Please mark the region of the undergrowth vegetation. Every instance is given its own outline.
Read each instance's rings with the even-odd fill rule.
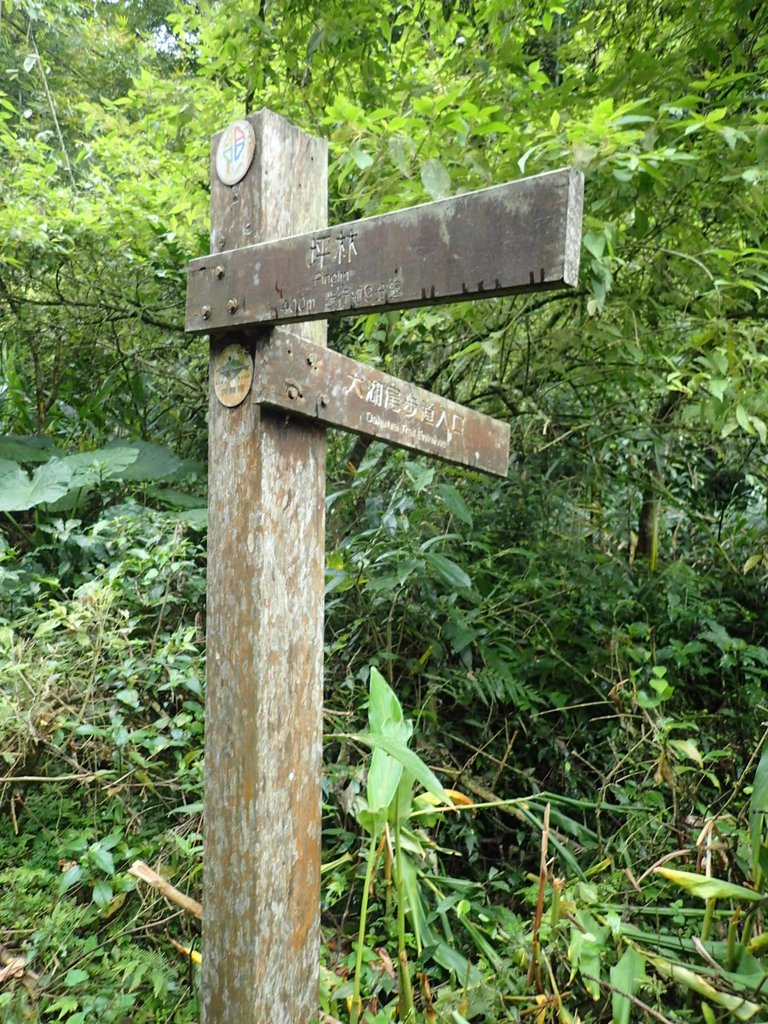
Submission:
[[[702,550],[670,560],[653,575],[615,555],[574,516],[562,516],[561,495],[522,481],[500,484],[431,466],[372,446],[353,475],[340,460],[328,498],[327,727],[324,780],[323,961],[320,1020],[513,1021],[532,1013],[559,1020],[707,1019],[756,1019],[765,1007],[761,910],[765,889],[768,759],[760,753],[768,654],[757,594],[738,576],[717,572]],[[17,965],[18,980],[0,995],[8,1021],[193,1021],[199,1013],[193,952],[199,949],[199,923],[143,886],[127,870],[139,859],[194,897],[201,892],[205,557],[199,516],[150,508],[139,484],[105,485],[86,519],[66,519],[40,505],[8,526],[20,540],[4,547],[0,576],[0,748],[3,759],[0,909],[5,969]],[[366,733],[401,747],[371,750],[359,737]],[[724,544],[747,544],[741,520]]]
[[[742,0],[660,3],[655,0],[420,0],[237,0],[0,0],[0,296],[0,1021],[6,1024],[186,1024],[199,1019],[205,673],[207,346],[183,334],[186,261],[208,252],[209,135],[264,105],[329,142],[329,223],[336,224],[570,165],[585,173],[581,283],[573,289],[333,320],[330,347],[511,424],[510,478],[494,481],[328,432],[322,965],[317,1024],[602,1024],[763,1021],[768,1019],[766,912],[768,851],[768,572],[767,487],[768,6]]]

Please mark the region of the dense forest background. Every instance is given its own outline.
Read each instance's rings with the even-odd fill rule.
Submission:
[[[318,1020],[444,1022],[760,1021],[768,1018],[765,914],[768,795],[767,719],[768,445],[768,8],[754,0],[413,0],[197,0],[0,0],[0,946],[0,1020],[11,1022],[190,1022],[196,1020],[199,923],[127,873],[140,858],[192,897],[201,893],[206,491],[206,342],[182,333],[186,261],[207,252],[209,135],[263,105],[330,141],[331,222],[365,216],[571,164],[584,170],[586,195],[581,280],[578,290],[339,320],[329,327],[331,346],[512,424],[510,479],[502,482],[329,435],[322,973]],[[446,812],[433,794],[403,785],[391,802],[366,776],[371,754],[351,736],[380,726],[383,707],[462,809]]]

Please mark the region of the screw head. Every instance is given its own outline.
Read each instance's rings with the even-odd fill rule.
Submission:
[[[287,395],[289,399],[293,400],[298,397],[298,388],[294,385],[289,385],[287,388]]]
[[[317,360],[315,354],[309,354],[306,358],[306,363],[311,367],[315,367]]]
[[[224,278],[225,274],[225,268],[221,265],[217,265],[214,271],[215,277],[220,280],[220,279]]]
[[[201,315],[204,320],[206,320],[210,317],[211,313],[211,307],[207,305],[203,305],[201,309]]]
[[[319,403],[321,407],[325,408],[328,404],[329,400],[327,395],[321,394],[319,397]]]
[[[238,309],[238,301],[234,296],[228,300],[227,305],[228,312],[233,315]]]

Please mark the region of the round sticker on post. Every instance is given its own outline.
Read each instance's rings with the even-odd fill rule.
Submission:
[[[234,407],[240,404],[246,397],[251,387],[253,376],[253,361],[251,355],[242,345],[232,344],[227,346],[215,357],[213,375],[214,391],[221,404],[227,407]]]
[[[215,164],[217,175],[222,183],[230,186],[238,183],[246,174],[251,164],[255,149],[255,136],[253,128],[249,121],[241,120],[231,124],[223,131],[217,147]]]

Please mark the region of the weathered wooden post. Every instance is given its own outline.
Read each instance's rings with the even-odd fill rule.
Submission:
[[[225,340],[212,331],[209,421],[209,504],[203,950],[202,981],[203,1019],[210,1024],[307,1024],[315,1013],[318,969],[320,868],[320,807],[324,554],[324,428],[291,420],[248,401],[232,406],[223,404],[215,392],[234,403],[249,383],[250,359],[244,360],[244,379],[219,359]],[[211,183],[211,254],[323,226],[327,222],[326,145],[264,110],[249,120],[254,136],[214,138]],[[283,330],[251,328],[227,343],[240,342],[251,356],[258,341]],[[325,323],[292,326],[291,331],[322,346],[325,339]],[[216,158],[236,177],[252,146],[253,159],[243,178],[229,186],[216,171]],[[213,272],[229,299],[236,294],[214,261]],[[244,146],[228,168],[220,156],[229,143],[236,156],[238,142]]]
[[[558,171],[385,215],[326,228],[326,145],[266,110],[232,126],[213,139],[211,255],[192,261],[189,270],[187,330],[211,333],[208,614],[203,952],[203,1019],[206,1024],[309,1024],[316,1011],[319,933],[320,807],[324,549],[324,431],[327,424],[498,475],[507,475],[509,427],[325,348],[325,320],[331,316],[490,297],[577,284],[581,228],[582,177],[573,170]]]

